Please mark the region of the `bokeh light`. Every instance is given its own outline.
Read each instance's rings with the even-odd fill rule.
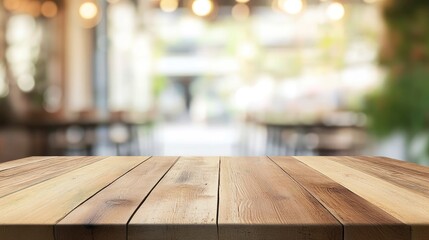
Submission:
[[[302,0],[279,0],[279,8],[289,14],[295,15],[301,12],[303,8],[303,4]]]
[[[51,1],[44,1],[41,7],[41,11],[42,15],[46,17],[51,18],[56,16],[58,11],[58,8],[55,2]]]
[[[85,2],[80,6],[79,11],[80,16],[84,19],[91,20],[89,19],[93,19],[97,16],[98,12],[98,9],[95,3],[89,2]]]
[[[250,9],[248,5],[243,3],[236,3],[232,9],[232,15],[234,19],[239,20],[244,20],[248,18],[250,14]]]
[[[334,21],[342,19],[345,13],[345,11],[344,7],[341,3],[337,2],[332,2],[334,3],[330,3],[330,4],[327,8],[326,13],[329,19],[334,20]]]
[[[8,27],[6,33],[6,40],[9,44],[14,43],[26,42],[34,33],[36,27],[36,23],[34,18],[32,16],[21,14],[17,15],[13,15],[9,20],[8,23]]]
[[[179,4],[178,0],[161,0],[159,4],[160,5],[160,9],[165,12],[173,12],[177,9]]]
[[[35,85],[35,78],[30,75],[22,75],[24,76],[20,76],[17,80],[17,84],[20,90],[21,90],[24,92],[30,92],[34,89]]]
[[[198,16],[205,17],[203,16],[207,16],[213,11],[214,5],[213,7],[213,2],[209,0],[195,0],[192,5],[192,11]]]

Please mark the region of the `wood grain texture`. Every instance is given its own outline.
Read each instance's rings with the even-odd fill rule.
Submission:
[[[348,157],[343,157],[346,158],[351,158],[355,161],[365,162],[368,164],[372,164],[380,167],[385,170],[395,172],[395,174],[398,174],[398,177],[402,177],[404,175],[425,181],[429,183],[429,168],[412,163],[383,157],[358,156]]]
[[[27,239],[30,235],[32,240],[54,240],[53,225],[61,219],[68,213],[80,204],[125,173],[144,161],[148,157],[109,157],[89,165],[64,174],[7,196],[0,198],[0,239],[5,240],[16,240]],[[26,238],[19,238],[20,235],[27,236]]]
[[[425,197],[410,190],[396,185],[389,182],[384,179],[376,177],[362,171],[353,168],[332,160],[327,157],[295,157],[300,161],[322,173],[383,210],[405,223],[411,226],[413,240],[425,240],[429,239],[429,198]]]
[[[429,171],[429,167],[425,166],[419,165],[415,163],[399,160],[386,157],[378,156],[377,157],[373,157],[373,159],[372,161],[376,160],[378,162],[389,164],[403,168],[406,168],[413,171],[423,173],[423,176],[427,179],[429,176],[428,177]]]
[[[345,157],[245,157],[100,157],[39,157],[23,159],[0,165],[0,240],[149,240],[179,239],[194,240],[260,240],[429,240],[429,168],[381,157],[357,156]]]
[[[266,157],[240,157],[234,158],[226,157],[221,159],[218,227],[219,231],[219,239],[226,240],[239,240],[268,239],[272,240],[295,239],[331,240],[342,239],[342,227],[334,217],[313,197],[293,180],[281,169]]]
[[[55,157],[49,157],[36,156],[32,157],[28,157],[11,161],[0,163],[0,172],[4,170],[20,166],[32,163],[49,159],[53,158]]]
[[[39,161],[29,164],[5,170],[0,173],[0,197],[2,197],[21,190],[49,179],[59,176],[65,173],[96,162],[106,157],[55,157],[57,158],[48,159],[43,161]]]
[[[131,220],[128,227],[128,239],[131,240],[181,239],[194,240],[200,239],[217,240],[217,228],[216,224],[217,210],[219,159],[218,157],[181,157],[160,182],[137,211]]]
[[[178,157],[152,157],[123,176],[104,189],[74,210],[58,223],[55,227],[56,240],[72,240],[76,239],[83,240],[126,240],[127,236],[126,231],[128,221],[137,208],[152,189],[175,162]]]
[[[292,157],[269,157],[297,182],[307,190],[333,214],[344,226],[344,240],[360,240],[364,239],[379,240],[407,240],[411,238],[411,228],[385,212],[361,197],[326,176],[302,163]]]
[[[411,191],[413,191],[417,194],[420,194],[424,196],[429,197],[429,179],[424,179],[417,175],[407,173],[406,171],[401,170],[401,168],[396,167],[395,169],[391,169],[375,162],[362,160],[356,157],[330,157],[331,160],[338,162],[345,165],[369,174],[375,177],[382,179],[399,187],[401,187]]]

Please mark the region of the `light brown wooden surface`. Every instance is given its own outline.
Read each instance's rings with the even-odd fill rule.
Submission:
[[[143,240],[147,239],[226,240],[260,240],[341,240],[429,240],[429,168],[382,157],[356,156],[352,157],[32,157],[0,164],[0,240]]]
[[[4,170],[20,166],[28,164],[35,162],[46,160],[55,157],[46,157],[37,156],[33,157],[29,157],[13,161],[3,162],[5,163],[0,163],[0,172]]]
[[[126,240],[126,225],[130,217],[152,189],[175,162],[178,157],[153,157],[132,170],[127,174],[117,180],[74,210],[58,223],[55,228],[56,239],[65,240],[79,239],[84,240]]]
[[[221,160],[220,178],[219,226],[219,238],[227,240],[240,239],[284,239],[286,235],[291,239],[305,239],[310,236],[314,239],[330,239],[334,240],[342,238],[342,228],[338,222],[317,200],[266,157],[238,158],[226,157]]]
[[[322,173],[383,210],[399,220],[411,226],[412,240],[425,240],[429,239],[429,198],[421,195],[410,189],[398,186],[379,177],[375,177],[368,173],[348,166],[333,160],[328,157],[321,158],[315,157],[295,157],[300,161]],[[420,227],[423,225],[427,227]]]
[[[181,157],[175,165],[166,175],[148,197],[132,218],[128,227],[129,231],[128,236],[130,240],[135,240],[146,239],[150,240],[161,239],[196,239],[217,240],[217,228],[216,224],[217,214],[218,183],[219,179],[219,157],[205,157],[201,158],[197,157]]]
[[[300,184],[318,200],[344,225],[344,238],[350,240],[368,239],[375,240],[405,240],[410,239],[411,233],[410,227],[385,212],[377,207],[321,173],[311,168],[292,157],[271,157],[271,159],[296,181]]]
[[[98,161],[105,157],[57,157],[42,161],[38,161],[33,163],[5,170],[0,173],[0,197],[2,197],[12,193],[36,184],[63,174],[69,171],[74,170]],[[34,174],[36,170],[38,174]]]
[[[43,182],[4,197],[0,198],[0,239],[5,240],[22,240],[14,234],[19,231],[28,231],[26,239],[30,236],[34,240],[45,240],[54,239],[53,232],[53,225],[81,203],[122,175],[145,160],[147,157],[128,158],[124,157],[110,157],[100,161]],[[29,232],[28,226],[38,225],[41,227]]]
[[[406,174],[404,169],[400,169],[396,166],[395,168],[389,168],[384,165],[380,164],[375,164],[373,162],[362,160],[358,158],[346,157],[330,157],[331,160],[335,161],[353,168],[357,170],[360,170],[373,176],[382,179],[395,185],[415,192],[416,194],[420,194],[424,196],[429,197],[429,179],[425,179],[420,176],[412,174]]]

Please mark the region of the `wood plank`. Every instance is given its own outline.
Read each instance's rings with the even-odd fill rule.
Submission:
[[[389,171],[398,171],[402,174],[406,174],[409,176],[429,182],[429,168],[413,163],[382,157],[358,156],[351,157],[359,161],[364,161],[369,162]]]
[[[177,157],[152,157],[129,172],[117,180],[74,210],[69,214],[55,226],[55,232],[56,240],[72,240],[76,239],[83,240],[126,240],[127,236],[126,231],[127,223],[137,208],[152,189],[177,160]]]
[[[400,160],[394,159],[388,157],[384,157],[380,156],[382,157],[376,157],[378,161],[395,165],[410,169],[415,171],[424,173],[429,174],[429,168],[428,166],[424,166],[414,163]],[[426,175],[425,175],[426,177],[428,176]]]
[[[36,162],[41,161],[43,161],[54,157],[46,157],[38,156],[34,156],[32,157],[28,157],[11,161],[0,163],[0,172],[4,170],[20,166]]]
[[[17,176],[17,175],[26,173],[39,171],[40,168],[47,168],[45,167],[61,164],[65,161],[75,159],[82,158],[84,157],[51,157],[51,158],[40,160],[30,163],[24,165],[18,166],[0,171],[0,179],[3,180],[9,177]]]
[[[194,240],[206,239],[207,240],[217,240],[217,228],[216,224],[217,212],[218,183],[219,163],[219,157],[181,157],[173,167],[165,176],[140,207],[131,220],[128,226],[128,238],[131,240],[181,239]]]
[[[75,170],[4,197],[0,199],[0,239],[5,240],[22,240],[27,239],[30,235],[32,240],[54,240],[53,225],[61,219],[80,204],[122,175],[147,159],[147,157],[109,157],[102,160],[81,168]]]
[[[329,159],[326,157],[295,157],[300,161],[327,176],[375,205],[406,224],[411,225],[412,231],[412,240],[425,240],[429,239],[429,198],[425,197],[410,190],[393,184],[385,180]]]
[[[328,157],[332,160],[369,174],[378,178],[382,179],[395,185],[415,192],[424,196],[429,197],[429,179],[425,179],[415,175],[409,174],[403,171],[403,169],[399,167],[390,168],[383,166],[386,164],[380,164],[376,162],[370,161],[361,160],[356,157]]]
[[[221,159],[219,209],[218,225],[219,229],[219,239],[226,240],[251,240],[256,239],[275,240],[294,239],[333,240],[342,239],[342,226],[320,203],[281,169],[266,157],[240,157],[234,158],[226,157]]]
[[[344,240],[360,240],[364,239],[379,240],[406,240],[411,238],[411,228],[377,207],[326,176],[302,163],[292,157],[269,157],[297,182],[309,192],[331,212],[344,226]]]
[[[56,157],[43,161],[39,161],[34,163],[21,166],[2,171],[0,174],[0,197],[2,197],[21,190],[49,179],[59,176],[65,173],[96,162],[106,157]]]

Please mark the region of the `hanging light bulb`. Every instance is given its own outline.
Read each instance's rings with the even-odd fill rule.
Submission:
[[[178,0],[161,0],[159,4],[160,5],[160,9],[165,12],[171,12],[175,11],[178,7],[179,3]]]
[[[80,6],[79,11],[79,13],[82,18],[88,20],[93,19],[97,16],[98,12],[98,8],[95,3],[91,2],[85,2]]]
[[[210,0],[195,0],[192,4],[192,11],[198,16],[205,17],[203,16],[207,16],[213,11],[214,5],[213,7],[213,2]]]
[[[279,8],[287,13],[294,15],[299,13],[301,12],[303,8],[303,4],[302,0],[279,0],[278,4]]]
[[[244,20],[248,18],[250,14],[250,11],[249,6],[243,3],[236,3],[232,9],[232,12],[231,12],[234,19],[239,20]]]
[[[326,13],[329,19],[336,21],[342,19],[345,13],[345,11],[344,7],[341,3],[337,2],[332,2],[334,3],[330,3],[326,10]]]
[[[41,11],[42,15],[46,17],[51,18],[56,16],[58,11],[58,8],[55,2],[53,1],[45,1],[41,6]]]

